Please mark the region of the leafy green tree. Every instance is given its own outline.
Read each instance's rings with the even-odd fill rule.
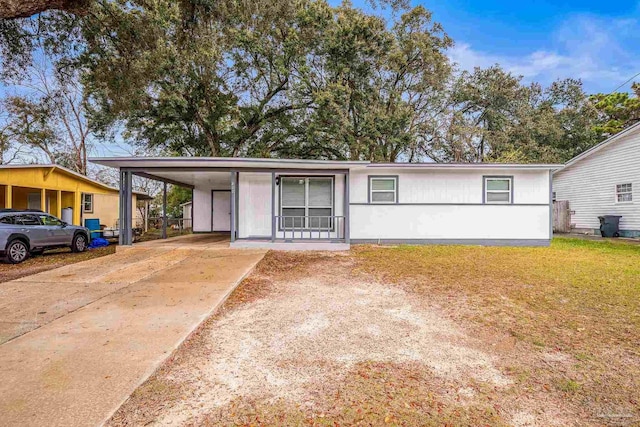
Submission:
[[[435,160],[474,162],[497,156],[502,146],[509,142],[513,130],[527,113],[528,105],[528,89],[520,84],[520,79],[506,72],[497,65],[486,69],[477,68],[472,72],[463,71],[453,84],[450,93],[448,114],[443,135],[433,148],[437,150],[430,153]]]
[[[308,106],[310,100],[293,98],[285,95],[295,83],[295,75],[304,67],[310,46],[318,36],[322,20],[329,19],[328,6],[320,3],[304,3],[304,7],[293,7],[299,2],[255,3],[251,14],[235,1],[212,3],[208,14],[198,14],[192,19],[196,22],[185,28],[183,11],[175,1],[157,1],[153,7],[132,9],[129,4],[111,4],[109,10],[104,11],[96,27],[86,26],[85,32],[88,48],[85,57],[89,70],[85,83],[95,103],[94,120],[99,129],[107,130],[115,124],[124,123],[126,136],[145,145],[164,148],[179,154],[225,156],[269,154],[280,141],[272,137],[276,129],[287,129],[295,112]],[[102,23],[111,19],[112,23],[105,27]]]
[[[539,162],[563,162],[596,143],[595,135],[591,128],[595,113],[582,89],[581,81],[569,79],[555,82],[547,88],[542,88],[539,84],[523,85],[520,77],[512,76],[497,65],[486,69],[477,68],[472,72],[463,72],[452,85],[446,113],[442,120],[441,132],[427,154],[436,161],[475,162],[489,161],[522,163]]]
[[[169,217],[176,218],[182,217],[182,211],[181,204],[192,200],[192,193],[190,189],[182,187],[171,185],[167,192],[167,214]],[[158,197],[162,197],[161,192]]]
[[[428,142],[427,133],[433,128],[439,90],[444,88],[451,68],[443,51],[452,43],[438,24],[432,23],[430,13],[421,7],[406,11],[390,30],[380,17],[365,14],[347,3],[335,9],[322,0],[254,3],[250,12],[235,2],[218,2],[209,6],[206,13],[195,13],[191,23],[185,30],[183,11],[173,3],[160,2],[154,7],[131,11],[127,5],[116,5],[98,21],[113,19],[129,24],[117,26],[117,34],[102,32],[102,26],[84,30],[89,47],[86,56],[90,71],[85,82],[96,105],[94,121],[104,132],[123,122],[128,137],[145,145],[164,148],[179,154],[226,156],[291,156],[325,158],[357,158],[392,161],[402,155],[417,157]]]
[[[598,112],[598,123],[593,127],[600,139],[604,139],[640,121],[640,83],[635,83],[631,86],[635,96],[633,96],[626,92],[616,92],[609,94],[599,94],[591,95],[589,98]]]
[[[438,24],[432,22],[430,12],[420,6],[409,10],[389,29],[381,18],[363,13],[347,4],[335,9],[332,24],[323,34],[308,82],[314,101],[309,110],[303,154],[323,157],[391,162],[403,158],[414,160],[422,155],[429,143],[436,121],[444,89],[451,70],[445,51],[452,43]]]

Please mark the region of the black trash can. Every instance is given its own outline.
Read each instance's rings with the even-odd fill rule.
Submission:
[[[602,237],[620,237],[619,230],[619,221],[622,216],[610,215],[606,215],[604,216],[599,216],[598,218],[600,221],[600,229]]]

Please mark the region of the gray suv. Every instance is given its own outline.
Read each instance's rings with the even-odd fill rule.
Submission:
[[[19,263],[23,261],[30,255],[41,254],[44,250],[63,247],[70,247],[73,252],[84,252],[90,242],[90,234],[87,228],[79,226],[70,225],[53,216],[40,211],[3,209],[0,212],[0,257],[6,257],[9,263]]]

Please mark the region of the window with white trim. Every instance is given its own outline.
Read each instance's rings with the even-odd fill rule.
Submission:
[[[397,203],[397,177],[393,176],[385,177],[379,176],[381,177],[369,177],[369,190],[370,192],[369,197],[370,203]]]
[[[88,213],[93,213],[93,194],[89,194],[85,193],[82,196],[82,200],[83,212]]]
[[[488,204],[512,204],[512,177],[485,177],[484,193],[484,202]]]
[[[327,229],[332,228],[334,211],[333,188],[334,183],[332,177],[281,177],[280,181],[281,197],[280,215],[283,217],[280,223],[280,227],[288,228]]]
[[[616,184],[616,202],[621,203],[628,202],[632,202],[633,198],[632,193],[632,183],[626,183],[624,184]]]

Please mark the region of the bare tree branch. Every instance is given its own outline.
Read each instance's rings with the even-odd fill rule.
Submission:
[[[85,15],[92,0],[0,0],[0,19],[8,19],[27,18],[48,10],[58,10],[80,15]]]

